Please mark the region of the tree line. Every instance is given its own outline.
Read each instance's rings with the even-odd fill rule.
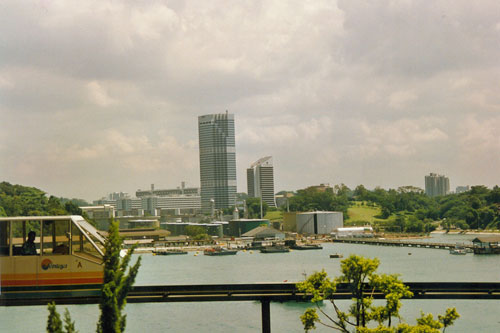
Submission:
[[[34,187],[30,187],[19,185],[13,185],[7,182],[0,182],[0,216],[45,216],[68,215],[82,215],[82,211],[78,206],[89,205],[84,200],[78,199],[59,198],[54,196],[47,196],[47,193]]]
[[[430,231],[435,225],[434,221],[440,221],[445,229],[453,227],[464,229],[500,229],[500,187],[496,186],[490,189],[483,185],[473,186],[466,192],[435,197],[428,197],[423,190],[412,186],[406,186],[388,190],[378,187],[372,190],[366,189],[363,185],[359,185],[353,190],[342,183],[324,191],[319,191],[314,188],[299,190],[289,200],[289,210],[294,211],[305,211],[322,210],[341,211],[347,219],[348,215],[348,208],[355,202],[361,202],[366,205],[380,207],[381,212],[378,218],[387,219],[392,216],[391,223],[387,226],[395,231],[404,231],[417,232]]]

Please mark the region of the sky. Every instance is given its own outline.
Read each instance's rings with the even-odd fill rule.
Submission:
[[[276,191],[295,190],[322,183],[391,188],[408,185],[424,188],[424,176],[432,171],[449,177],[451,187],[482,184],[491,187],[500,183],[500,4],[499,0],[372,1],[271,0],[231,1],[134,1],[2,0],[0,6],[0,181],[40,188],[51,195],[94,200],[116,191],[134,194],[137,189],[178,187],[183,180],[189,186],[199,186],[198,115],[228,112],[235,114],[238,192],[246,192],[246,168],[263,156],[273,155]]]

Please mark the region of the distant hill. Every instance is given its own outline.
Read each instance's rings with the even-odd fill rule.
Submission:
[[[78,208],[78,204],[86,203],[83,200],[77,199],[58,198],[54,196],[47,196],[47,193],[37,188],[20,185],[13,185],[7,182],[0,182],[0,216],[38,216],[61,215],[70,215],[72,214],[81,215],[82,211]]]

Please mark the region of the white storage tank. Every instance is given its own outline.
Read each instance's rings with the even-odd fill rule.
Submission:
[[[343,212],[323,211],[317,211],[314,212],[297,213],[296,217],[297,233],[302,234],[330,234],[334,229],[343,227]]]

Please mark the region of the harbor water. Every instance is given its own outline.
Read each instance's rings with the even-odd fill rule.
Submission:
[[[345,258],[351,254],[380,259],[379,273],[398,273],[404,281],[413,282],[500,282],[500,256],[483,256],[470,254],[459,256],[452,255],[446,250],[410,247],[396,247],[350,244],[325,243],[322,250],[302,251],[293,251],[289,253],[263,254],[256,251],[240,252],[233,256],[206,256],[192,252],[186,255],[162,256],[142,255],[142,263],[136,285],[164,285],[275,282],[297,282],[315,271],[323,269],[332,277],[340,274],[340,259],[330,259],[329,254],[340,253]],[[198,302],[194,303],[162,303],[128,304],[126,308],[128,332],[261,332],[260,302]],[[453,327],[445,332],[500,332],[500,319],[498,315],[500,301],[494,300],[404,300],[401,316],[411,325],[421,311],[442,314],[447,307],[456,307],[461,316]],[[28,306],[24,307],[0,307],[0,332],[44,332],[48,312],[45,306]],[[271,303],[271,323],[273,332],[303,332],[299,317],[310,304],[304,303]],[[67,306],[80,332],[94,332],[99,312],[97,305],[58,306],[60,314]],[[473,239],[473,235],[437,235],[431,239],[436,242],[465,243]],[[317,332],[331,332],[331,330],[318,326]],[[345,310],[350,302],[341,300],[340,304]],[[330,311],[326,303],[325,310]]]

